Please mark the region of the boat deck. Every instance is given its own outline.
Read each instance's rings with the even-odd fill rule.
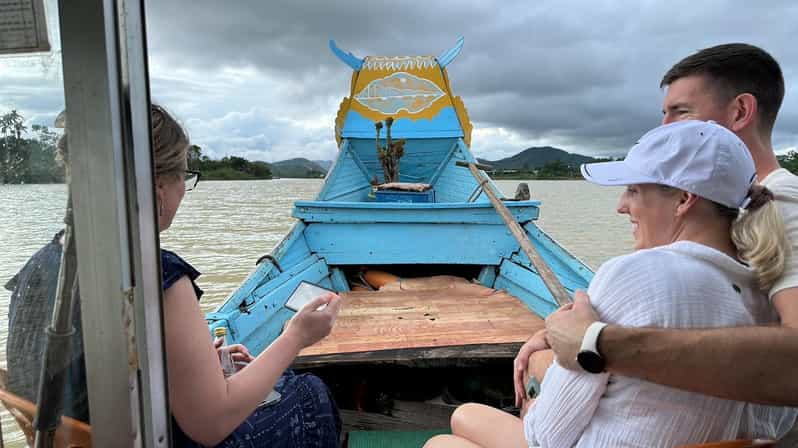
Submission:
[[[416,362],[420,360],[445,359],[512,358],[526,339],[544,326],[544,321],[532,312],[519,300],[506,292],[494,290],[477,284],[440,284],[434,287],[414,285],[412,280],[404,280],[378,290],[342,293],[343,307],[331,334],[319,343],[302,351],[294,366],[301,367],[317,364],[375,362]]]

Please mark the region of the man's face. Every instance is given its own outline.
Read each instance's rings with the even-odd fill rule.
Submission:
[[[715,90],[708,84],[711,80],[703,75],[693,75],[677,79],[668,86],[663,105],[663,116],[662,125],[677,121],[694,119],[706,121],[711,120],[729,129],[731,122],[731,117],[728,104],[722,105],[716,98]]]

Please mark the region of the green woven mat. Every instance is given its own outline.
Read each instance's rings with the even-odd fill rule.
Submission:
[[[428,439],[439,434],[449,434],[449,429],[442,429],[438,430],[410,431],[349,431],[349,437],[348,448],[421,448]]]

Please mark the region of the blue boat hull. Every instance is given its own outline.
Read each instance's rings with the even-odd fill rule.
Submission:
[[[427,266],[466,265],[478,267],[478,281],[488,287],[506,290],[526,304],[530,311],[543,318],[556,308],[556,303],[518,244],[484,195],[468,170],[455,165],[456,160],[469,160],[471,155],[461,142],[438,139],[437,143],[450,146],[447,161],[427,173],[439,202],[432,203],[411,203],[375,202],[369,199],[371,173],[377,172],[376,158],[363,162],[369,155],[346,149],[330,172],[316,201],[297,201],[292,214],[298,221],[284,239],[217,311],[208,315],[211,328],[225,325],[236,342],[245,344],[254,353],[260,352],[278,336],[285,322],[294,314],[283,306],[294,287],[303,279],[342,292],[350,290],[345,271],[350,266],[419,265],[418,276],[423,276]],[[588,267],[565,250],[534,223],[540,212],[540,201],[507,201],[506,205],[525,230],[533,244],[569,292],[586,287],[593,275]],[[440,202],[456,194],[461,198],[456,202]],[[432,144],[426,141],[427,153],[434,153]],[[345,142],[344,148],[356,147]]]
[[[340,152],[315,200],[295,202],[293,216],[298,220],[271,254],[260,259],[255,270],[218,310],[207,316],[211,329],[224,325],[234,342],[245,344],[254,355],[263,351],[280,333],[293,312],[284,306],[291,292],[303,279],[342,293],[346,301],[331,336],[305,351],[296,363],[310,367],[330,385],[344,415],[345,429],[438,429],[447,427],[452,406],[427,403],[457,389],[460,399],[506,407],[514,398],[508,375],[511,360],[523,342],[557,306],[554,299],[485,194],[485,187],[499,191],[491,181],[484,185],[457,161],[477,162],[470,150],[472,125],[461,99],[452,94],[446,68],[463,46],[462,38],[456,46],[437,59],[427,56],[358,58],[330,43],[334,54],[354,70],[349,96],[343,99],[334,126]],[[535,224],[541,205],[538,201],[505,201],[510,212],[568,292],[586,288],[594,273]],[[398,288],[369,292],[352,292],[364,270],[378,270],[411,278],[443,274],[458,278],[460,289],[444,287],[420,292]],[[394,139],[404,139],[403,154],[399,160],[398,180],[402,188],[386,192],[374,190],[381,179],[391,179],[381,189],[396,187],[395,161],[386,138],[391,125]],[[462,278],[485,285],[475,287]],[[364,411],[372,413],[361,421]],[[385,121],[386,133],[379,134]]]

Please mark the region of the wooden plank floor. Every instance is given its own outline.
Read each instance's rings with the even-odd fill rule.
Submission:
[[[449,357],[469,350],[451,350],[455,348],[471,347],[490,352],[492,347],[500,346],[503,357],[515,351],[533,333],[544,326],[544,322],[516,298],[507,293],[472,284],[460,284],[428,290],[403,290],[396,287],[373,292],[350,292],[342,294],[343,306],[332,333],[317,344],[304,350],[300,355],[299,364],[316,359],[359,359],[380,358],[380,354],[391,353],[387,358],[402,358],[401,353],[408,351],[418,353],[422,350],[426,358]]]

